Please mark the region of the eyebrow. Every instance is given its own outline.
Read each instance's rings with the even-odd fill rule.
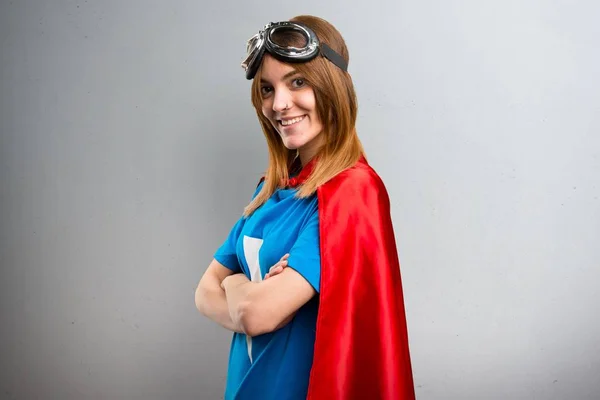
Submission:
[[[295,70],[293,70],[289,72],[282,77],[282,80],[285,80],[299,73],[299,71]],[[268,83],[268,81],[262,78],[261,79],[261,83]]]

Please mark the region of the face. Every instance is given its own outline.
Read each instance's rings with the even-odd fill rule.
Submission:
[[[256,78],[261,79],[262,112],[279,134],[285,146],[290,150],[299,149],[301,158],[308,159],[315,155],[322,143],[323,137],[321,133],[323,128],[317,112],[314,91],[303,78],[303,76],[294,70],[293,66],[280,62],[266,53],[263,60],[261,76]]]

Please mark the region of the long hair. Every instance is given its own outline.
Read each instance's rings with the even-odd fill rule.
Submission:
[[[294,63],[293,67],[299,72],[313,89],[316,101],[317,112],[323,126],[321,134],[325,136],[324,144],[317,153],[314,167],[311,174],[304,183],[299,186],[296,197],[305,198],[314,194],[319,186],[325,183],[342,171],[354,165],[365,154],[355,128],[358,107],[356,95],[350,75],[342,70],[324,57],[319,56],[307,63]],[[248,216],[268,200],[282,183],[287,183],[289,179],[289,169],[297,155],[297,151],[286,149],[279,134],[262,112],[262,101],[260,78],[262,67],[262,63],[251,86],[251,98],[268,145],[269,163],[265,175],[265,181],[261,190],[244,210],[244,216]],[[349,54],[344,39],[333,25],[318,17],[303,15],[295,17],[289,20],[305,24],[314,31],[321,43],[325,43],[343,57],[349,63]],[[299,39],[296,33],[282,33],[278,41],[285,45],[297,45]]]

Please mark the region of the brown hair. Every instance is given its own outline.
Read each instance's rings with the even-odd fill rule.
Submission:
[[[308,197],[315,193],[318,187],[331,179],[342,171],[352,166],[365,154],[356,132],[355,126],[358,106],[355,91],[350,75],[322,56],[319,56],[309,62],[293,64],[294,68],[299,72],[314,90],[318,115],[323,125],[322,135],[325,135],[325,142],[317,154],[317,159],[311,174],[303,184],[299,186],[296,196],[300,198]],[[251,98],[268,145],[269,164],[265,174],[265,182],[261,190],[244,210],[244,216],[248,216],[268,200],[282,182],[287,182],[289,178],[289,169],[298,151],[286,149],[279,134],[262,113],[262,100],[260,78],[262,68],[261,64],[252,83]],[[314,31],[320,42],[325,43],[343,57],[349,63],[349,55],[344,39],[334,26],[321,18],[303,15],[295,17],[289,20],[305,24]],[[287,38],[283,37],[286,46],[296,44],[297,38],[292,35]]]

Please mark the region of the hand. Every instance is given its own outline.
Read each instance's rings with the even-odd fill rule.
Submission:
[[[220,286],[222,290],[225,290],[225,287],[226,281],[229,276],[226,277],[222,280],[221,281]]]
[[[283,256],[275,265],[271,267],[269,271],[262,280],[265,280],[278,274],[282,272],[284,268],[288,266],[288,262],[287,260],[289,257],[289,253]]]
[[[230,286],[235,286],[249,281],[245,274],[241,273],[235,273],[237,274],[233,274],[226,277],[222,280],[220,285],[223,290],[227,291],[229,285]]]

